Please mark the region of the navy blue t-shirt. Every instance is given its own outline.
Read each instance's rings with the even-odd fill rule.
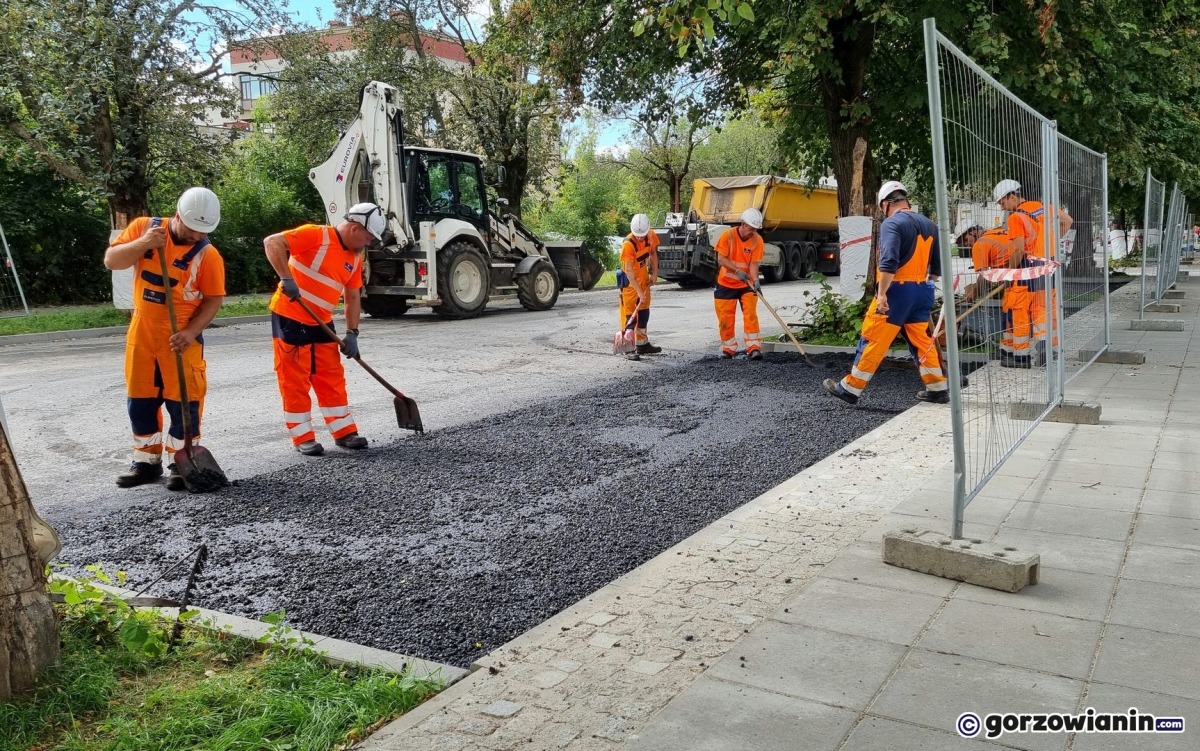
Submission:
[[[901,211],[883,220],[880,229],[880,254],[878,268],[881,272],[894,273],[910,260],[916,248],[918,235],[933,238],[930,254],[929,273],[940,277],[940,233],[937,225],[930,219],[913,211]]]

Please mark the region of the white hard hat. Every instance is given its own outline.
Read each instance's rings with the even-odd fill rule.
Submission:
[[[763,225],[763,214],[759,209],[751,207],[744,210],[740,216],[740,221],[756,229],[761,229]]]
[[[1022,186],[1016,180],[1010,179],[1005,179],[998,182],[995,186],[993,192],[993,200],[998,203],[1001,199],[1010,194],[1021,190]]]
[[[650,221],[648,216],[642,212],[633,216],[630,223],[631,233],[636,237],[644,237],[650,232]]]
[[[196,232],[209,233],[216,229],[219,223],[221,214],[219,199],[211,190],[203,187],[192,187],[185,191],[180,197],[177,203],[177,214],[184,225]]]
[[[378,240],[382,241],[387,224],[383,210],[376,204],[368,202],[357,203],[349,209],[346,215],[346,220],[362,225]]]
[[[892,180],[884,183],[881,187],[877,195],[877,205],[881,205],[885,199],[887,199],[893,194],[897,192],[903,193],[906,199],[909,191],[900,181]]]
[[[977,226],[971,219],[963,219],[956,224],[953,231],[953,237],[956,241],[960,238],[967,232]]]

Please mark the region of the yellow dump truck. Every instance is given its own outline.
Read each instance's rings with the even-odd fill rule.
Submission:
[[[798,180],[766,175],[695,179],[690,210],[686,216],[669,217],[665,228],[656,230],[660,236],[659,260],[660,276],[686,287],[705,286],[715,283],[717,268],[713,247],[724,230],[737,224],[742,211],[753,206],[764,213],[764,258],[759,268],[766,280],[772,282],[804,278],[815,270],[827,275],[839,273],[840,259],[837,226],[838,208],[836,188],[820,185],[814,187]]]

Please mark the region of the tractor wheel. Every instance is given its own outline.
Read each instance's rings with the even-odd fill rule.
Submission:
[[[368,295],[362,298],[362,310],[373,318],[395,318],[404,315],[408,309],[408,297],[388,295]]]
[[[486,305],[491,291],[490,268],[483,254],[469,242],[460,241],[451,243],[437,254],[438,289],[440,304],[434,307],[434,311],[443,318],[464,319],[476,317],[482,313]]]
[[[533,311],[548,310],[556,304],[561,286],[557,272],[552,264],[546,260],[539,260],[533,267],[530,272],[519,276],[516,281],[518,299],[524,308]]]

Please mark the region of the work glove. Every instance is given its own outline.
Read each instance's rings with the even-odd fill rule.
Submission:
[[[751,282],[749,275],[746,272],[738,270],[736,273],[737,278],[746,284],[750,286]]]
[[[347,331],[343,338],[341,346],[341,350],[347,359],[356,359],[360,357],[357,332],[351,331]]]
[[[295,301],[301,297],[300,289],[292,277],[286,279],[282,279],[280,283],[283,294],[290,300]]]

